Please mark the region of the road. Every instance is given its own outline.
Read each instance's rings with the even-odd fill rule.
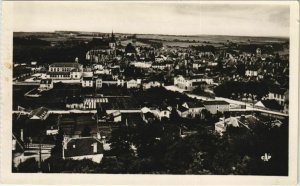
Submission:
[[[185,93],[184,90],[179,88],[175,86],[164,86],[167,90],[176,91],[184,94],[192,98],[194,98],[202,100],[222,100],[228,102],[230,105],[230,111],[254,111],[263,112],[268,114],[272,114],[280,116],[288,117],[288,114],[272,110],[268,110],[260,108],[254,108],[252,104],[243,102],[244,101],[239,101],[221,97],[215,97],[215,99],[202,96],[200,96],[188,93]],[[233,108],[237,106],[246,106],[246,108],[245,109],[237,108]]]

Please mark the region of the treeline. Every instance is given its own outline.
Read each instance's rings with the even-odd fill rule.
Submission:
[[[277,51],[282,51],[284,48],[284,44],[280,43],[273,43],[269,45],[263,44],[239,44],[237,47],[237,49],[241,51],[241,52],[256,53],[256,49],[259,48],[261,49],[262,53],[271,54],[272,54]]]
[[[54,47],[48,46],[36,46],[32,45],[28,46],[22,45],[15,45],[13,48],[13,61],[17,63],[29,63],[32,61],[38,61],[39,64],[43,64],[57,62],[73,62],[77,56],[79,59],[79,61],[84,61],[85,59],[86,52],[91,48],[87,45],[83,43],[80,44],[71,46]]]
[[[152,45],[151,46],[154,48],[159,48],[163,47],[163,43],[159,40],[155,40],[151,39],[152,40],[142,38],[138,38],[135,40],[146,44]]]
[[[13,45],[24,45],[29,46],[27,45],[32,46],[49,46],[50,44],[50,42],[43,40],[33,37],[13,37]]]
[[[216,87],[214,90],[215,95],[219,97],[231,98],[233,99],[250,98],[260,100],[261,98],[265,96],[269,93],[269,89],[267,84],[265,82],[255,81],[242,82],[234,81],[228,81]]]
[[[140,105],[155,105],[159,106],[163,104],[161,103],[165,103],[169,106],[177,106],[178,103],[180,103],[188,101],[194,101],[193,99],[185,95],[178,92],[169,91],[162,87],[156,87],[143,91],[135,92],[134,97]]]
[[[212,45],[200,45],[198,46],[191,46],[191,48],[200,52],[210,52],[215,53],[216,52],[216,48]]]

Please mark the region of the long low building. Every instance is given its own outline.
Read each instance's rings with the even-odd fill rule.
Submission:
[[[47,78],[52,79],[80,79],[82,75],[83,70],[83,66],[80,64],[76,62],[68,62],[66,63],[54,63],[49,66],[49,69],[47,73]]]

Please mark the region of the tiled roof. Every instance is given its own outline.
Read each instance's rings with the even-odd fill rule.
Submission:
[[[41,108],[38,108],[34,110],[31,111],[30,115],[32,116],[36,116],[42,119],[46,119],[45,118],[48,112],[48,109],[44,107],[39,107]]]
[[[182,106],[179,106],[178,109],[178,111],[183,112],[188,111],[188,109]]]
[[[48,75],[70,75],[70,72],[66,72],[61,71],[57,72],[47,72]]]
[[[54,63],[49,66],[52,67],[68,67],[71,68],[69,67],[75,68],[79,68],[80,64],[73,62],[65,62],[63,63]]]
[[[203,105],[229,105],[229,103],[225,101],[221,100],[216,100],[212,101],[205,101],[204,100]]]
[[[195,108],[204,107],[204,106],[201,102],[197,101],[193,102],[187,102],[188,107],[191,108]]]
[[[268,100],[261,100],[262,104],[267,108],[277,110],[282,110],[283,108],[276,100],[272,99]]]
[[[81,156],[88,155],[103,154],[103,144],[97,139],[90,137],[86,137],[82,138],[72,138],[68,141],[66,145],[67,149],[64,148],[64,156],[67,157]],[[97,146],[97,150],[95,153],[94,149],[93,144],[96,144]]]

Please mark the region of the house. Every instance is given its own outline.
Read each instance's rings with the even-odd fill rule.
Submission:
[[[144,119],[145,115],[149,116],[151,118],[153,113],[153,116],[160,120],[162,120],[162,118],[166,118],[168,119],[170,118],[171,110],[172,112],[172,107],[168,106],[167,107],[164,103],[163,105],[157,108],[153,108],[143,107],[141,110],[143,119],[146,120]],[[150,116],[149,112],[150,113],[152,114]],[[148,114],[146,114],[147,112]]]
[[[283,106],[278,103],[275,99],[269,99],[265,100],[262,100],[257,102],[254,106],[257,107],[261,108],[274,110],[281,111],[283,110]]]
[[[160,63],[154,62],[156,63],[153,63],[151,67],[152,69],[156,69],[163,70],[168,68],[167,64],[165,63]]]
[[[172,107],[169,107],[165,105],[160,106],[162,107],[157,108],[154,112],[154,114],[156,114],[159,119],[162,120],[162,118],[166,118],[168,119],[170,118],[171,110],[172,112]]]
[[[177,111],[179,115],[180,116],[184,118],[187,118],[189,115],[189,109],[181,105],[177,107]]]
[[[74,62],[75,63],[69,62],[71,63],[54,63],[49,66],[49,69],[47,73],[47,78],[52,79],[80,79],[83,69],[82,65],[78,63]]]
[[[249,130],[251,126],[252,126],[258,123],[261,124],[262,122],[254,116],[252,115],[240,115],[242,116],[224,118],[220,118],[220,121],[215,123],[215,132],[216,132],[221,135],[222,135],[225,131],[226,133],[227,127],[233,127],[235,128],[242,127]]]
[[[116,111],[108,112],[108,116],[110,117],[109,120],[113,122],[121,122],[122,121],[122,117],[120,116],[122,116],[120,111],[118,110]]]
[[[258,75],[258,74],[257,70],[246,70],[245,72],[245,76],[252,77],[257,77]]]
[[[181,76],[175,77],[174,78],[174,85],[179,87],[179,88],[187,90],[191,90],[192,88],[192,81],[191,81],[188,79],[187,79],[180,75]]]
[[[103,151],[104,151],[103,147],[103,143],[98,139],[91,137],[87,137],[71,138],[65,137],[63,141],[63,145],[62,156],[63,159],[69,159],[78,160],[89,159],[93,161],[93,162],[100,163],[103,157]]]
[[[139,88],[141,85],[141,79],[137,79],[137,80],[132,79],[128,81],[127,81],[126,85],[127,83],[127,87],[128,89],[133,88]]]
[[[142,86],[143,86],[143,90],[149,89],[155,87],[160,87],[161,85],[161,83],[157,81],[151,81],[149,82],[144,82]]]
[[[53,82],[52,79],[43,79],[40,81],[40,85],[38,89],[40,91],[46,91],[52,89],[54,85],[53,86]]]
[[[228,118],[220,118],[220,121],[216,123],[215,124],[215,131],[221,135],[222,135],[222,133],[226,132],[227,127],[230,126],[235,127],[239,127],[239,122],[237,118],[235,117],[230,117]]]
[[[91,136],[89,137],[94,137],[99,139],[101,138],[99,129],[98,124],[97,117],[93,114],[82,114],[79,113],[75,114],[66,114],[59,117],[57,121],[59,125],[61,131],[63,132],[64,136],[72,138],[84,137]]]
[[[203,104],[205,108],[206,109],[213,114],[217,114],[215,113],[220,112],[222,113],[226,111],[229,111],[230,104],[228,102],[221,100],[214,100],[212,101],[204,101]]]
[[[135,66],[136,68],[140,68],[147,69],[151,68],[152,64],[152,62],[132,62],[131,64]]]
[[[72,96],[71,97],[67,97],[66,100],[66,108],[71,109],[82,109],[84,108],[84,104],[83,99],[82,97]]]
[[[282,88],[275,86],[277,87],[273,86],[275,87],[271,87],[269,91],[269,93],[267,97],[269,99],[275,99],[280,105],[284,105],[286,99],[286,95],[289,95],[287,94],[288,90],[283,88]]]
[[[151,112],[149,111],[145,113],[142,113],[142,117],[145,122],[148,123],[153,121],[157,119],[157,117]]]
[[[29,117],[30,119],[39,120],[46,120],[48,118],[49,114],[48,109],[44,107],[40,107],[40,108],[35,109],[30,112]]]
[[[102,82],[103,84],[102,79],[103,78],[97,78],[96,77],[95,82],[96,89],[98,89],[102,88]]]
[[[187,111],[190,116],[195,117],[197,115],[201,116],[201,111],[206,108],[204,106],[201,102],[197,101],[194,101],[196,102],[186,102],[183,104],[181,105],[184,107],[188,109],[188,111]]]
[[[190,91],[197,87],[200,81],[201,82],[205,82],[209,85],[213,84],[213,79],[211,78],[206,77],[202,75],[191,76],[189,77],[184,77],[180,75],[174,78],[174,85],[182,89],[184,89]]]
[[[53,135],[57,135],[58,133],[58,127],[56,126],[47,126],[46,129],[46,135],[50,135],[49,136]]]
[[[83,88],[84,87],[93,87],[94,85],[94,81],[93,77],[83,77],[81,83]]]

